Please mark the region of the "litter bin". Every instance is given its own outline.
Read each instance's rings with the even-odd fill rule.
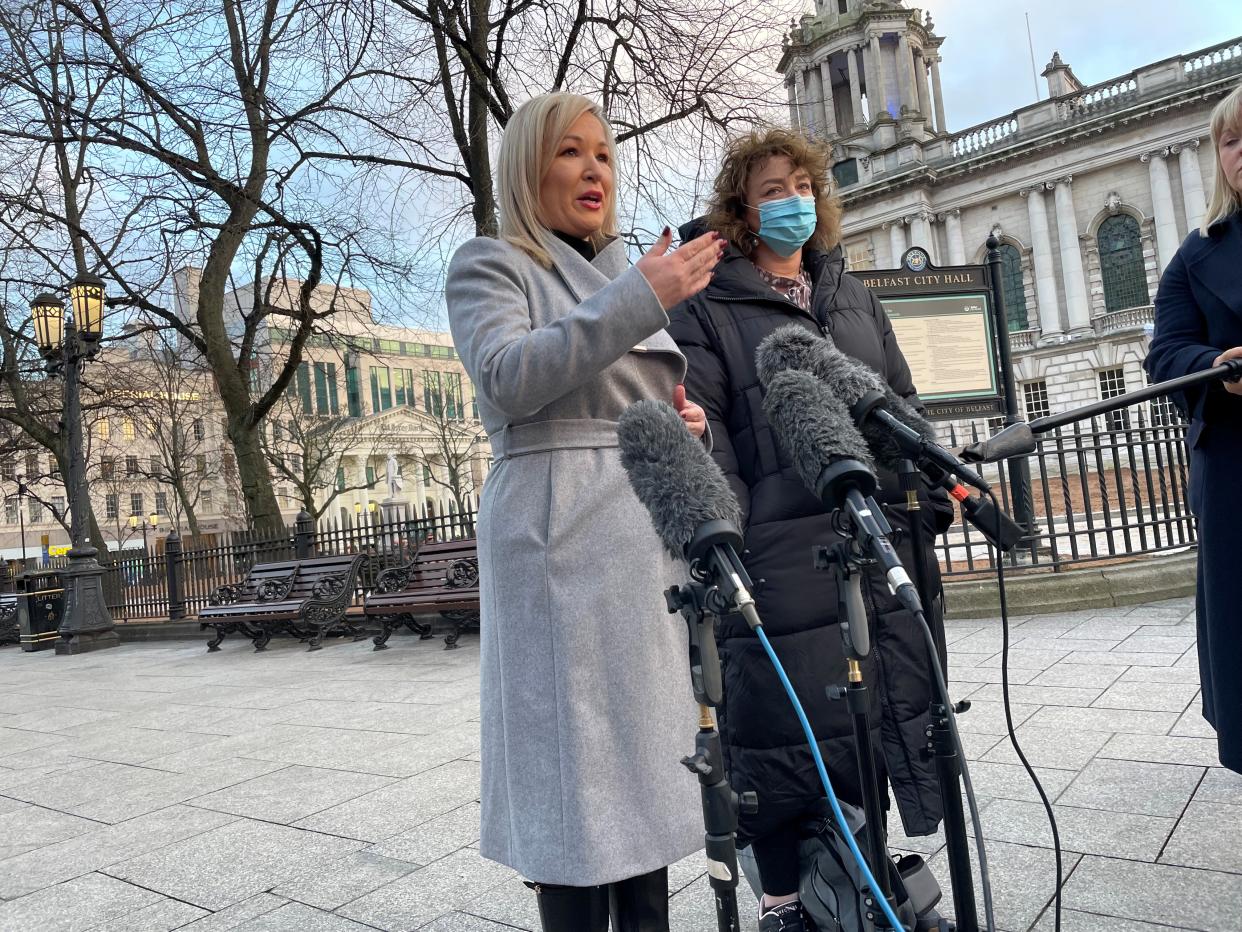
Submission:
[[[38,572],[22,574],[15,579],[20,643],[22,650],[30,652],[54,648],[58,636],[57,632],[63,616],[64,606],[64,590],[60,572]]]

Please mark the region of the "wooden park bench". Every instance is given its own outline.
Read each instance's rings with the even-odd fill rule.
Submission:
[[[430,627],[417,621],[415,615],[437,613],[453,623],[455,629],[445,637],[445,649],[454,649],[464,628],[479,621],[479,576],[476,538],[423,543],[410,563],[384,571],[378,576],[376,588],[364,599],[365,615],[381,620],[382,631],[374,640],[376,650],[385,649],[393,630],[403,624],[423,638],[431,638]]]
[[[366,558],[363,554],[342,555],[254,565],[242,583],[218,587],[210,594],[208,607],[201,610],[198,617],[202,629],[213,627],[217,635],[207,643],[209,651],[215,651],[228,633],[239,631],[252,639],[256,650],[264,650],[273,635],[284,632],[308,641],[310,651],[319,649],[326,634],[339,627],[359,639],[364,635],[346,621],[346,612],[353,598],[359,567]]]

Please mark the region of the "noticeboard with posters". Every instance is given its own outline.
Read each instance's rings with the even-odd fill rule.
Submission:
[[[909,365],[915,385],[930,417],[942,419],[994,415],[1003,411],[1001,379],[996,357],[991,292],[985,265],[935,268],[924,249],[914,247],[903,253],[901,269],[857,272],[858,279],[878,297],[888,316],[899,345]]]

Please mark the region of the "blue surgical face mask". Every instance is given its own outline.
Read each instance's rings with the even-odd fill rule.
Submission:
[[[814,197],[793,195],[788,197],[764,202],[758,205],[760,227],[757,235],[775,252],[782,257],[789,257],[803,247],[815,231],[817,223],[816,203]]]

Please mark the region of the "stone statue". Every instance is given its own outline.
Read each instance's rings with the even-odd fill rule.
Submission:
[[[399,465],[395,454],[390,452],[387,459],[386,468],[386,476],[388,492],[388,498],[391,500],[396,498],[398,492],[402,490],[403,484],[399,469]]]

